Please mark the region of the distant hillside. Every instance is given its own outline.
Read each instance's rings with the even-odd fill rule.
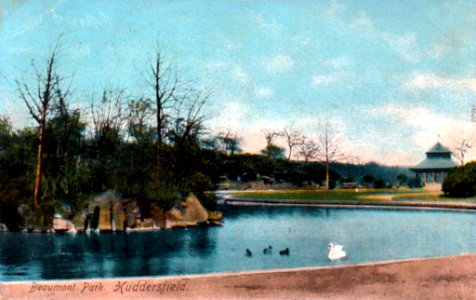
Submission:
[[[380,179],[387,183],[392,184],[398,184],[397,175],[402,174],[406,175],[408,179],[414,178],[414,174],[410,171],[408,167],[402,166],[386,166],[378,164],[374,162],[371,162],[366,164],[361,165],[345,164],[336,163],[331,165],[334,170],[339,173],[343,181],[349,180],[350,181],[355,181],[361,183],[365,175],[371,175],[376,179],[374,180]]]

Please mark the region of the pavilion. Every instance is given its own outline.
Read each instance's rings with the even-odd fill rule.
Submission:
[[[451,157],[452,153],[450,149],[437,142],[431,149],[426,152],[426,159],[414,167],[410,168],[411,171],[415,172],[417,176],[421,176],[425,184],[438,183],[442,183],[444,180],[450,168],[456,167],[456,166]]]

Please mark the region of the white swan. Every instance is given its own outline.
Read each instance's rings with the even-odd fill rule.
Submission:
[[[329,260],[337,260],[342,259],[346,257],[346,253],[343,249],[343,246],[339,245],[336,245],[332,243],[329,243],[328,246],[329,252],[328,256]]]

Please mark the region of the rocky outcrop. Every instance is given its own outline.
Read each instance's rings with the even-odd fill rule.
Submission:
[[[0,232],[7,232],[9,231],[7,226],[5,224],[1,223],[0,224]]]
[[[197,225],[201,223],[205,223],[208,219],[208,212],[201,204],[194,194],[190,194],[185,200],[181,202],[166,213],[166,221],[167,227],[173,227],[186,226]]]
[[[95,208],[99,208],[99,212],[98,229],[102,231],[114,231],[118,230],[120,231],[125,230],[126,218],[126,213],[122,201],[121,197],[114,192],[110,190],[94,198],[92,205],[90,207],[90,211],[94,212]]]
[[[152,204],[150,208],[150,214],[151,218],[158,227],[162,227],[162,228],[166,226],[165,221],[165,213],[164,209],[158,206],[159,205]]]
[[[125,199],[123,202],[123,206],[125,213],[126,224],[126,228],[135,228],[140,225],[139,224],[138,219],[140,222],[140,220],[142,216],[140,208],[138,204],[137,200],[132,198],[133,199]]]
[[[66,219],[61,215],[57,213],[57,214],[54,215],[53,226],[53,230],[54,228],[55,232],[76,232],[76,229],[72,221]]]
[[[145,208],[146,212],[142,212],[138,200],[134,198],[126,199],[122,199],[118,194],[113,191],[108,191],[95,197],[87,210],[72,215],[70,207],[63,206],[58,210],[54,217],[53,224],[54,231],[67,231],[71,232],[89,230],[112,231],[135,230],[146,230],[175,227],[194,226],[203,223],[209,223],[209,216],[212,224],[218,225],[219,222],[214,223],[211,221],[221,219],[221,215],[212,214],[211,216],[198,200],[195,195],[191,194],[183,201],[177,204],[171,210],[167,211],[155,204],[151,204]],[[71,220],[63,216],[66,215],[72,218]]]

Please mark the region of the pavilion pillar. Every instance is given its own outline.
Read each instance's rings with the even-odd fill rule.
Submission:
[[[427,176],[425,171],[423,171],[423,181],[426,185],[427,181]]]

